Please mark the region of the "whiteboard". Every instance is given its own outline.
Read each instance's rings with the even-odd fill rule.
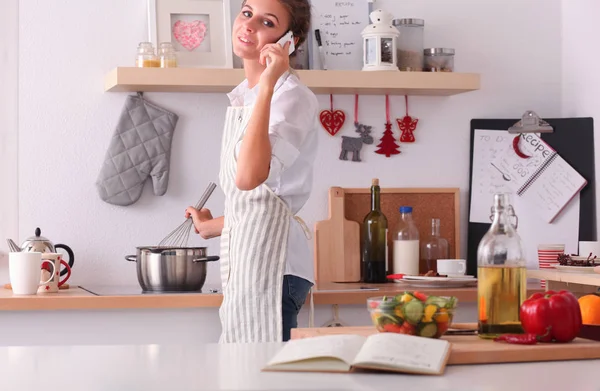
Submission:
[[[501,173],[497,170],[491,164],[499,154],[503,153],[514,137],[506,131],[475,129],[473,144],[473,164],[470,207],[470,222],[491,224],[490,216],[494,193],[502,192],[511,194],[511,202],[518,218],[518,224],[517,231],[523,242],[528,269],[538,269],[537,248],[538,244],[565,244],[565,253],[577,254],[578,250],[580,202],[578,193],[561,213],[551,224],[547,223],[506,185]]]
[[[314,34],[315,29],[320,29],[324,53],[325,62],[328,70],[361,70],[363,66],[363,41],[361,33],[366,26],[370,24],[369,15],[369,0],[312,0],[312,46],[311,69],[323,69],[317,43]]]

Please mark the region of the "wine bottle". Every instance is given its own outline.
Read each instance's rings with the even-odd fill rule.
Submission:
[[[362,241],[361,245],[362,259],[361,278],[364,283],[383,283],[387,282],[386,276],[388,269],[388,257],[387,238],[388,224],[386,216],[382,212],[380,206],[380,193],[379,180],[376,178],[372,180],[371,193],[371,211],[364,217],[362,228]]]

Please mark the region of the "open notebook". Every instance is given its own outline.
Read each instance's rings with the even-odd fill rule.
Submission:
[[[525,158],[518,156],[512,143],[506,143],[504,151],[498,155],[491,165],[501,173],[507,185],[518,197],[522,199],[547,223],[552,223],[570,201],[576,196],[588,182],[564,160],[555,150],[534,133],[519,135],[518,150],[529,158]]]
[[[443,375],[450,353],[451,345],[448,341],[393,333],[378,333],[367,337],[356,335],[332,335],[293,340],[288,341],[284,346],[267,364],[263,371],[331,372],[352,372],[358,370],[376,370],[380,371],[435,375]]]

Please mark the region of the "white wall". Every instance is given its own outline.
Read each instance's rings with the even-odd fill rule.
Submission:
[[[600,89],[600,76],[595,61],[600,61],[600,53],[594,50],[590,50],[590,44],[595,38],[600,36],[600,25],[596,19],[600,13],[600,3],[596,0],[562,0],[561,10],[562,16],[562,113],[563,117],[594,117],[595,132],[595,154],[596,179],[600,179],[600,103],[599,95]],[[600,205],[600,188],[596,186],[596,205]],[[600,219],[597,219],[597,232],[600,227]]]
[[[163,236],[183,221],[183,208],[197,202],[208,181],[216,181],[221,130],[227,99],[223,94],[147,94],[147,98],[181,115],[172,147],[171,176],[167,195],[154,197],[149,186],[137,203],[128,207],[115,207],[102,202],[93,186],[126,94],[104,93],[102,89],[105,74],[114,67],[132,65],[138,42],[146,38],[146,0],[119,1],[24,0],[20,3],[19,24],[19,237],[20,241],[33,234],[37,226],[51,241],[69,244],[77,255],[71,283],[136,284],[135,266],[124,261],[123,256],[134,252],[136,246],[157,244]],[[327,215],[327,189],[333,185],[368,188],[371,178],[377,176],[385,187],[429,186],[434,187],[456,186],[462,189],[462,252],[466,246],[466,209],[469,169],[469,119],[476,117],[518,117],[527,109],[534,109],[542,116],[561,115],[561,41],[559,0],[460,0],[449,2],[441,0],[379,0],[376,5],[391,11],[397,17],[423,17],[426,21],[426,46],[448,46],[456,48],[456,70],[460,72],[479,72],[482,76],[482,90],[453,97],[410,97],[410,111],[421,120],[416,132],[417,144],[403,147],[403,154],[388,159],[373,153],[375,146],[366,147],[362,164],[338,161],[339,140],[321,132],[317,166],[327,168],[317,171],[313,196],[301,214],[310,226]],[[380,137],[385,119],[384,97],[362,97],[360,110],[361,120],[375,126],[376,137]],[[353,96],[335,96],[336,107],[343,108],[352,119]],[[207,205],[217,214],[222,212],[223,193],[217,189]],[[392,97],[392,108],[394,117],[404,116],[403,97]],[[195,237],[191,243],[209,246],[209,252],[218,253],[218,239],[205,242]],[[217,263],[209,268],[208,282],[218,283]],[[6,281],[7,264],[0,263],[0,281]],[[323,108],[328,107],[328,96],[318,96]],[[349,120],[342,133],[352,133],[352,127]],[[1,206],[6,213],[8,203]]]
[[[4,0],[0,6],[0,182],[1,186],[0,197],[0,264],[2,269],[7,264],[8,260],[5,238],[14,237],[18,234],[18,178],[17,156],[18,150],[18,22],[18,0]]]

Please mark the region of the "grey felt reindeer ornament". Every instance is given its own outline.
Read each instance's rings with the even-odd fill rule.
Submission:
[[[360,134],[360,137],[354,137],[342,136],[341,153],[339,159],[348,161],[347,156],[348,152],[353,152],[352,161],[359,162],[361,161],[360,154],[363,144],[373,144],[374,140],[370,134],[373,127],[359,123],[358,118],[358,102],[359,98],[357,93],[355,97],[354,123],[356,132]]]
[[[342,150],[339,159],[342,160],[348,160],[347,157],[348,152],[352,152],[352,161],[359,162],[361,161],[360,154],[363,144],[373,144],[374,140],[370,134],[372,129],[372,126],[365,125],[355,122],[356,132],[360,134],[360,137],[354,137],[342,136]]]

